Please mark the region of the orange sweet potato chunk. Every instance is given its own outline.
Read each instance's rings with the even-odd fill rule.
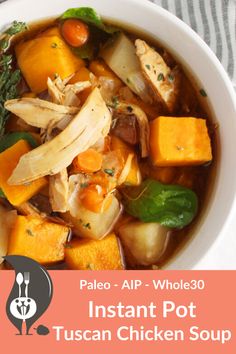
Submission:
[[[53,264],[64,260],[65,250],[64,244],[66,243],[68,236],[69,229],[66,226],[52,223],[40,217],[30,216],[18,216],[10,237],[8,249],[8,255],[20,255],[32,258],[41,264]]]
[[[167,166],[179,166],[200,165],[212,160],[212,154],[211,143],[206,124],[206,120],[189,117],[166,117],[162,116],[157,118],[150,123],[150,152],[153,165],[162,167]]]
[[[21,140],[0,154],[0,187],[9,201],[12,205],[17,206],[25,202],[38,193],[40,189],[47,185],[47,179],[43,177],[34,181],[29,184],[25,185],[9,185],[8,180],[19,161],[22,156],[31,150],[29,144],[25,140]]]
[[[110,234],[110,235],[101,240],[73,240],[70,245],[65,251],[65,258],[66,262],[70,269],[87,270],[119,270],[123,269],[123,268],[118,240],[114,234]]]
[[[49,76],[52,80],[57,74],[63,79],[78,71],[84,64],[82,60],[74,55],[61,36],[59,31],[57,28],[53,28],[41,34],[35,38],[18,44],[15,49],[18,64],[29,86],[34,93],[39,93],[47,89],[47,80]]]

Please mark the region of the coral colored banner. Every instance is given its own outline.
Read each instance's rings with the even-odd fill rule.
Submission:
[[[15,280],[15,271],[0,271],[0,336],[1,350],[10,353],[58,354],[91,353],[130,353],[130,349],[136,353],[162,353],[181,354],[185,353],[236,354],[236,272],[211,271],[185,271],[181,272],[169,271],[127,271],[111,272],[53,271],[49,272],[53,285],[53,295],[51,304],[42,316],[30,329],[30,335],[16,335],[19,331],[9,320],[6,313],[6,304]],[[45,327],[49,329],[49,334],[43,336]],[[36,301],[36,305],[40,300],[40,294]],[[25,304],[25,313],[27,313],[27,304]],[[28,293],[30,298],[30,283]],[[36,328],[40,329],[37,334]]]

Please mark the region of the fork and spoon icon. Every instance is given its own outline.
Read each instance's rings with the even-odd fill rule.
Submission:
[[[16,277],[16,282],[18,285],[19,292],[19,296],[18,297],[13,299],[10,305],[10,311],[12,315],[16,318],[21,320],[24,322],[28,319],[34,316],[37,310],[37,306],[35,300],[31,298],[28,296],[30,280],[30,273],[25,271],[24,275],[20,272],[19,272]],[[24,297],[23,295],[22,288],[24,285]]]

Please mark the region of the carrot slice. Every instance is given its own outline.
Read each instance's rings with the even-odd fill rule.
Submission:
[[[83,22],[79,20],[75,19],[67,19],[63,24],[61,29],[62,33],[63,36],[67,43],[73,47],[78,47],[82,46],[88,41],[89,35],[89,30],[87,25]]]
[[[95,213],[101,213],[105,211],[110,207],[112,200],[112,196],[108,194],[107,193],[106,188],[102,187],[103,186],[92,184],[94,185],[90,185],[82,190],[80,193],[79,197],[81,202],[85,208]]]
[[[100,170],[102,166],[103,157],[102,154],[93,149],[89,149],[81,153],[74,159],[73,164],[74,170],[77,172],[91,173],[96,172]]]

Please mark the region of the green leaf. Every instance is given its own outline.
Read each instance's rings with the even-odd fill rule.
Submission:
[[[21,74],[19,70],[12,70],[12,66],[11,66],[13,58],[12,55],[8,55],[4,54],[10,46],[11,40],[14,35],[23,31],[27,29],[27,25],[23,22],[14,21],[11,26],[1,35],[0,46],[0,137],[4,135],[5,124],[8,118],[10,113],[4,108],[5,101],[18,97],[18,84],[21,78]]]
[[[27,28],[27,26],[25,22],[22,22],[14,21],[9,29],[7,29],[4,33],[9,35],[12,36],[18,33],[25,31]]]
[[[73,48],[73,52],[82,59],[85,59],[92,60],[94,56],[94,45],[90,40],[89,42],[82,46],[83,47]]]
[[[3,193],[2,189],[0,189],[0,198],[6,198],[4,192]]]
[[[36,141],[33,136],[29,133],[25,132],[13,132],[15,133],[10,133],[3,136],[0,141],[0,153],[9,148],[20,140],[25,140],[30,144],[32,148],[36,148],[38,145]]]
[[[127,188],[124,192],[124,204],[126,212],[131,215],[138,218],[144,222],[157,222],[164,226],[172,228],[182,228],[190,223],[196,215],[198,207],[198,202],[196,194],[189,189],[178,185],[165,185],[154,180],[148,179],[139,186],[137,187]]]
[[[112,34],[120,30],[116,28],[117,27],[104,25],[102,20],[100,16],[93,8],[87,7],[81,7],[79,8],[72,8],[67,10],[60,18],[62,20],[70,19],[71,18],[75,18],[81,20],[87,24],[92,25],[109,34]]]

